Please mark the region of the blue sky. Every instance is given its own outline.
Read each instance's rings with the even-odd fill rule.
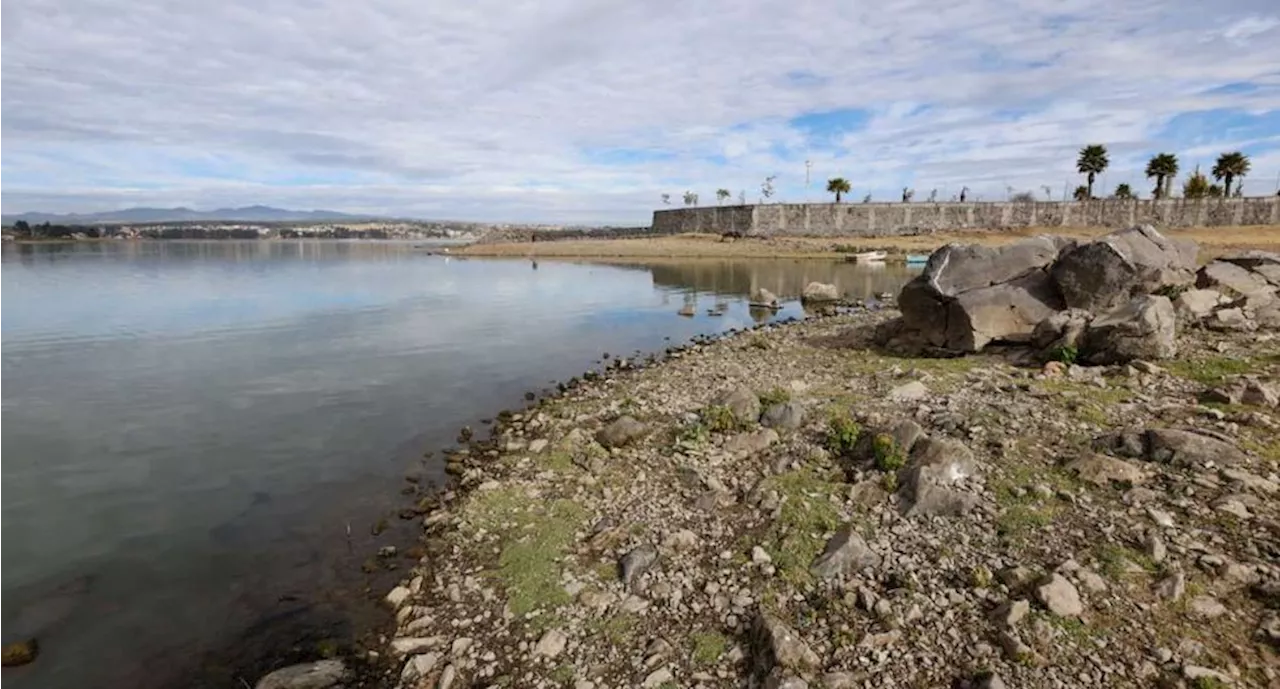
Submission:
[[[558,0],[524,4],[492,1],[310,0],[145,3],[111,8],[93,0],[29,0],[3,4],[3,149],[0,153],[3,211],[92,211],[139,205],[210,207],[259,203],[421,217],[644,224],[664,193],[678,200],[687,189],[709,203],[721,186],[754,201],[765,176],[775,176],[779,200],[818,199],[827,177],[848,177],[855,198],[897,199],[905,185],[946,199],[968,186],[972,197],[1001,198],[1009,191],[1074,186],[1074,152],[1089,142],[1109,145],[1113,166],[1100,181],[1107,191],[1122,181],[1147,191],[1141,170],[1150,154],[1178,153],[1186,172],[1228,150],[1243,150],[1254,159],[1245,192],[1274,193],[1280,166],[1280,9],[1264,0],[1230,0],[1209,6],[1189,0],[954,2],[915,0],[866,7],[834,0],[805,3],[652,2]],[[121,40],[120,36],[152,36],[164,40]]]

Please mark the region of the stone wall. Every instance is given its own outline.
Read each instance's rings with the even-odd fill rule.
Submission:
[[[990,229],[1033,227],[1126,227],[1143,222],[1164,227],[1259,225],[1280,224],[1280,196],[1235,199],[1210,199],[1190,201],[1184,199],[1150,200],[1101,200],[1085,202],[1044,202],[910,203],[774,204],[670,209],[655,211],[651,228],[653,234],[738,232],[758,236],[889,236],[975,228]]]

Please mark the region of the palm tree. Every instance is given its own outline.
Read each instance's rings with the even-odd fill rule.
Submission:
[[[1171,181],[1176,178],[1179,167],[1176,155],[1169,153],[1161,153],[1152,157],[1148,162],[1145,173],[1147,178],[1156,177],[1157,183],[1154,196],[1159,199],[1167,196],[1167,181]]]
[[[840,202],[843,194],[851,192],[851,185],[847,180],[841,177],[836,177],[828,180],[826,191],[829,193],[834,193],[836,203]]]
[[[1235,151],[1221,154],[1212,170],[1213,178],[1224,181],[1223,192],[1223,197],[1229,197],[1231,193],[1232,183],[1235,178],[1243,178],[1250,171],[1250,162],[1247,156],[1239,151]]]
[[[1107,168],[1109,161],[1105,145],[1094,144],[1085,146],[1080,152],[1077,163],[1078,172],[1087,175],[1087,198],[1093,198],[1092,188],[1096,175],[1101,173]]]

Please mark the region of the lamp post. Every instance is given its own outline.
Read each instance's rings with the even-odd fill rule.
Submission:
[[[805,199],[806,203],[811,202],[810,183],[810,172],[812,164],[810,160],[805,160],[806,174],[806,197]]]

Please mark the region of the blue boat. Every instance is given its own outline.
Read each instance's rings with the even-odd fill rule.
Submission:
[[[929,257],[926,255],[906,255],[906,264],[923,264],[927,263]]]

